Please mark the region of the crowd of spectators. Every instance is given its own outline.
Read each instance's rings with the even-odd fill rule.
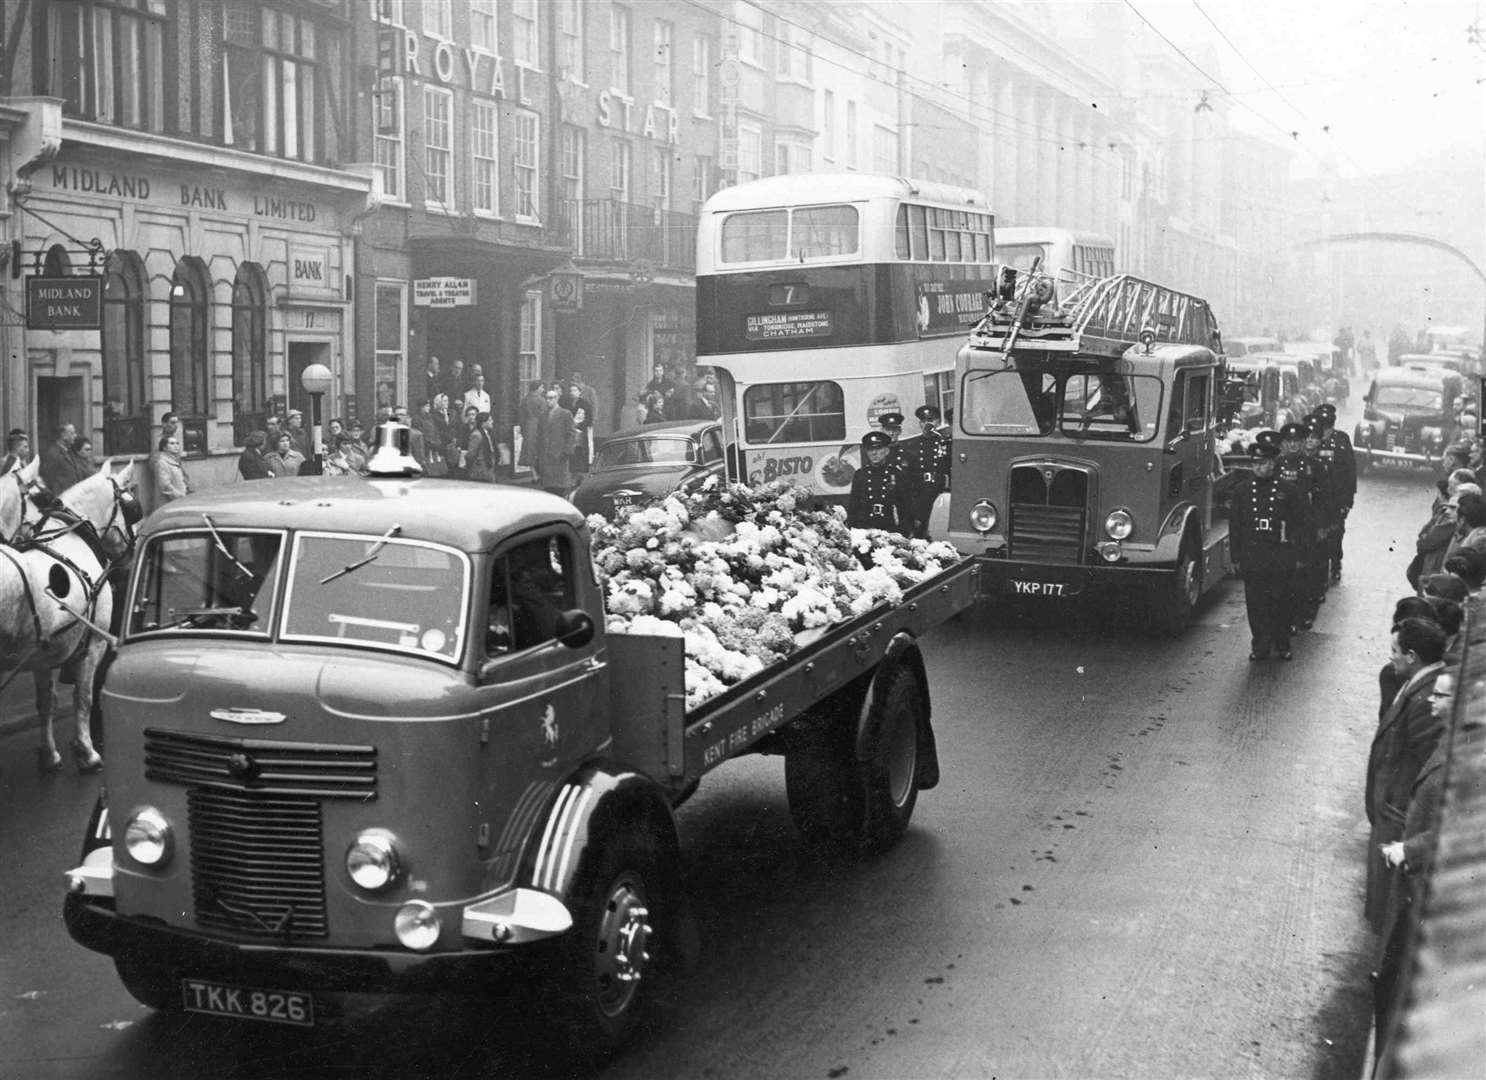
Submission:
[[[1397,601],[1392,617],[1389,660],[1379,672],[1378,726],[1370,748],[1364,800],[1370,830],[1364,911],[1377,943],[1374,983],[1375,1044],[1380,1058],[1391,1036],[1412,922],[1416,918],[1434,849],[1448,744],[1446,734],[1460,680],[1465,606],[1481,589],[1486,576],[1486,502],[1481,493],[1486,470],[1480,445],[1460,444],[1450,448],[1429,517],[1419,531],[1415,554],[1405,573],[1413,592]]]

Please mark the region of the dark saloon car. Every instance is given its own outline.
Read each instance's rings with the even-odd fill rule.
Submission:
[[[1456,438],[1458,431],[1457,403],[1464,391],[1461,375],[1438,365],[1415,364],[1380,369],[1365,398],[1363,419],[1358,422],[1353,439],[1359,473],[1372,466],[1425,467],[1436,469],[1442,465],[1445,448]]]
[[[714,419],[648,425],[619,432],[606,438],[595,453],[591,471],[570,495],[571,501],[584,515],[596,513],[608,518],[681,489],[689,490],[712,476],[721,477],[725,468],[721,425]]]

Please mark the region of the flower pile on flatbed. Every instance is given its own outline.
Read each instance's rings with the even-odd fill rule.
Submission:
[[[773,483],[754,488],[712,480],[697,492],[676,494],[611,523],[598,516],[589,517],[593,553],[603,587],[609,632],[685,637],[687,708],[691,709],[794,652],[833,625],[902,599],[902,592],[962,558],[952,544],[911,539],[886,531],[848,529],[841,506],[815,507],[788,483]]]

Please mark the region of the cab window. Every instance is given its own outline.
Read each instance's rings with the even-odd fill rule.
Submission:
[[[701,464],[709,464],[721,460],[723,456],[723,449],[720,430],[715,428],[710,428],[703,431],[701,438]]]
[[[576,606],[575,567],[570,539],[565,536],[547,536],[519,544],[495,560],[492,571],[486,635],[486,654],[492,657],[528,650],[556,638],[558,615]]]

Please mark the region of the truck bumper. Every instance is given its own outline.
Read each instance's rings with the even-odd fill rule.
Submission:
[[[181,976],[318,993],[413,993],[456,990],[477,992],[513,962],[515,951],[497,946],[420,955],[402,950],[386,952],[288,946],[278,943],[244,943],[223,941],[158,923],[119,916],[111,898],[69,894],[64,901],[63,919],[70,936],[85,948],[111,956],[129,955]]]
[[[1095,564],[1069,564],[1022,561],[992,556],[981,556],[980,561],[982,572],[982,595],[1054,600],[1071,598],[1113,589],[1147,589],[1155,580],[1169,578],[1174,570],[1173,563],[1139,563],[1132,561]]]

